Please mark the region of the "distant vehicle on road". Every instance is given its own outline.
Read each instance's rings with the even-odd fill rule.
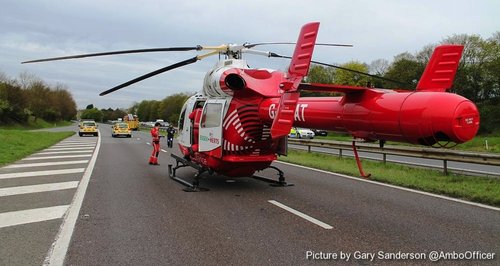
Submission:
[[[306,138],[313,139],[315,135],[315,134],[312,130],[304,128],[292,127],[292,128],[288,137],[293,138]]]
[[[168,127],[169,125],[169,123],[164,121],[163,119],[158,119],[152,124],[154,125],[156,123],[160,123],[160,127]]]
[[[124,122],[126,122],[127,123],[130,130],[138,130],[139,126],[139,120],[137,115],[128,114],[123,117]]]
[[[131,131],[127,123],[121,122],[117,123],[115,123],[112,127],[112,137],[124,136],[129,138],[133,135],[131,135]]]
[[[84,135],[91,135],[98,136],[97,126],[98,128],[98,126],[95,121],[82,121],[79,126],[79,136],[81,137]]]
[[[324,130],[312,129],[312,130],[315,134],[315,136],[326,136],[328,135],[328,131]]]

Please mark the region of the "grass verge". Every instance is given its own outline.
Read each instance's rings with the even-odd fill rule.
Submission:
[[[370,179],[381,182],[414,189],[453,197],[500,207],[500,179],[472,176],[466,176],[454,174],[445,175],[438,171],[434,170],[414,168],[406,166],[390,163],[385,164],[367,160],[363,160],[363,166],[366,173],[371,173]],[[359,175],[355,160],[350,158],[340,158],[336,156],[318,153],[308,153],[304,151],[290,150],[287,157],[280,157],[280,161],[288,162],[323,170],[355,176]]]
[[[29,155],[37,151],[42,150],[76,133],[74,132],[35,132],[23,130],[12,130],[0,129],[0,166],[16,161]]]
[[[48,122],[42,119],[38,119],[36,120],[32,117],[28,118],[28,122],[24,124],[14,123],[0,126],[0,129],[21,130],[41,129],[46,128],[60,127],[65,126],[69,126],[73,124],[73,122],[69,121]]]

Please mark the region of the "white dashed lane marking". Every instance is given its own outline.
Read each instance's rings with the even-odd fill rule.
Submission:
[[[22,168],[33,167],[52,166],[62,165],[81,164],[85,164],[89,162],[89,160],[77,160],[75,161],[67,161],[53,162],[39,163],[19,164],[15,164],[9,165],[3,168]]]
[[[58,148],[50,148],[43,151],[68,151],[75,150],[73,151],[82,150],[90,150],[94,149],[91,147],[81,147],[65,148],[66,147],[61,148],[57,147]]]
[[[50,183],[37,185],[21,186],[16,187],[0,188],[0,197],[7,196],[26,194],[45,192],[61,190],[69,189],[73,189],[77,187],[80,181],[68,181],[70,182]]]
[[[8,212],[4,213],[0,213],[0,228],[12,226],[38,222],[62,218],[69,206],[70,205],[62,205],[60,206],[56,206],[50,207],[25,210]]]
[[[45,176],[50,175],[68,174],[77,173],[83,173],[85,169],[86,168],[75,168],[73,169],[49,170],[43,171],[22,172],[16,173],[0,174],[0,180],[3,179],[7,179],[25,177]]]
[[[268,200],[268,202],[285,210],[302,218],[321,227],[325,229],[333,229],[333,227],[329,225],[310,216],[296,210],[285,205],[274,200]]]
[[[94,144],[58,144],[60,145],[55,145],[50,148],[63,148],[80,147],[93,147],[96,145]]]
[[[85,149],[87,150],[71,151],[59,151],[45,152],[37,153],[37,155],[44,155],[59,154],[63,154],[80,153],[92,153],[93,151],[93,149]]]
[[[39,160],[56,159],[74,158],[85,157],[90,157],[93,155],[91,154],[83,154],[79,155],[70,155],[52,156],[35,157],[31,157],[23,159],[22,158],[23,162],[25,160]]]

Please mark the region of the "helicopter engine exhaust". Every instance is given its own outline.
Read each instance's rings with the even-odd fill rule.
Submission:
[[[246,87],[246,83],[244,79],[240,75],[232,73],[232,74],[227,75],[224,80],[225,85],[230,89],[234,91],[237,91],[245,88]]]

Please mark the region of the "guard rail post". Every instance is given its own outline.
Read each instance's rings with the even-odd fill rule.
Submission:
[[[448,160],[444,159],[443,160],[444,174],[447,175],[448,175],[447,161]]]

